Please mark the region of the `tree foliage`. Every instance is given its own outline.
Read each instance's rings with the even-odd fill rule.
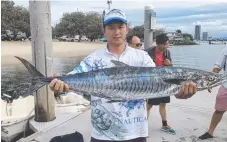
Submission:
[[[182,34],[183,38],[188,39],[191,41],[193,41],[193,36],[192,35],[187,33],[184,33]]]
[[[28,37],[30,34],[30,17],[28,9],[25,8],[21,6],[14,6],[14,2],[12,1],[1,1],[1,27],[2,31],[9,30],[13,31],[15,33],[19,31],[25,32]]]
[[[144,39],[144,26],[142,25],[140,26],[135,26],[132,31],[133,31],[132,34],[139,37],[139,38]]]
[[[85,34],[91,41],[91,42],[96,39],[103,35],[102,32],[102,16],[95,12],[90,12],[88,13],[87,13],[86,17],[86,21],[87,25],[86,23],[87,26],[85,32],[86,30]]]
[[[177,32],[176,33],[179,35],[183,34],[181,33],[183,32],[179,29],[175,31]]]
[[[71,36],[79,35],[80,40],[82,36],[85,35],[93,41],[95,39],[102,35],[102,17],[98,13],[92,12],[87,13],[79,12],[73,12],[71,13],[64,13],[62,18],[61,18],[59,23],[56,25],[54,29],[55,29],[56,36],[68,35]]]
[[[134,28],[130,28],[129,31],[128,35],[133,35],[137,36],[142,39],[144,39],[144,25],[140,25],[142,26],[135,26]],[[163,28],[159,28],[161,29],[155,29],[153,33],[153,37],[155,38],[156,36],[161,34],[164,33],[165,33],[165,29]]]
[[[154,38],[157,38],[155,37],[161,34],[165,33],[165,29],[163,28],[158,28],[160,29],[155,29],[154,32]]]

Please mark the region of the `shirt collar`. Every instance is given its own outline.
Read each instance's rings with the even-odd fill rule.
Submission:
[[[129,51],[131,47],[129,46],[127,42],[125,42],[125,50],[124,51],[120,56],[124,54]],[[115,55],[108,50],[108,42],[105,46],[105,52],[112,55],[117,56]]]

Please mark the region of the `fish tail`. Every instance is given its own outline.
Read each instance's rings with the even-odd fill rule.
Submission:
[[[45,82],[40,81],[40,79],[38,78],[46,77],[41,73],[30,63],[26,60],[20,57],[16,56],[14,57],[21,61],[24,66],[25,66],[28,71],[31,76],[32,74],[32,78],[30,86],[26,94],[23,94],[24,97],[30,95],[34,92],[38,90],[40,88],[46,84]]]

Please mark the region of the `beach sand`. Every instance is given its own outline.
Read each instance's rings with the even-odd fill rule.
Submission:
[[[53,57],[78,57],[85,56],[92,52],[93,50],[103,48],[105,45],[105,43],[99,43],[81,42],[82,43],[74,42],[61,42],[53,41],[52,44],[53,53]],[[14,41],[8,42],[2,41],[1,44],[1,64],[2,66],[19,63],[18,60],[13,56],[18,56],[26,59],[29,61],[31,61],[32,57],[32,46],[30,41],[23,41],[25,42],[18,41]]]

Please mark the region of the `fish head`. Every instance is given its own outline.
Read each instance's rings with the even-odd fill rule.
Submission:
[[[197,89],[201,90],[205,90],[206,88],[210,93],[212,88],[222,84],[226,79],[226,76],[224,76],[221,74],[210,72],[205,72],[207,73],[202,72],[200,78],[201,79],[196,80],[197,84],[196,82],[197,86]]]

